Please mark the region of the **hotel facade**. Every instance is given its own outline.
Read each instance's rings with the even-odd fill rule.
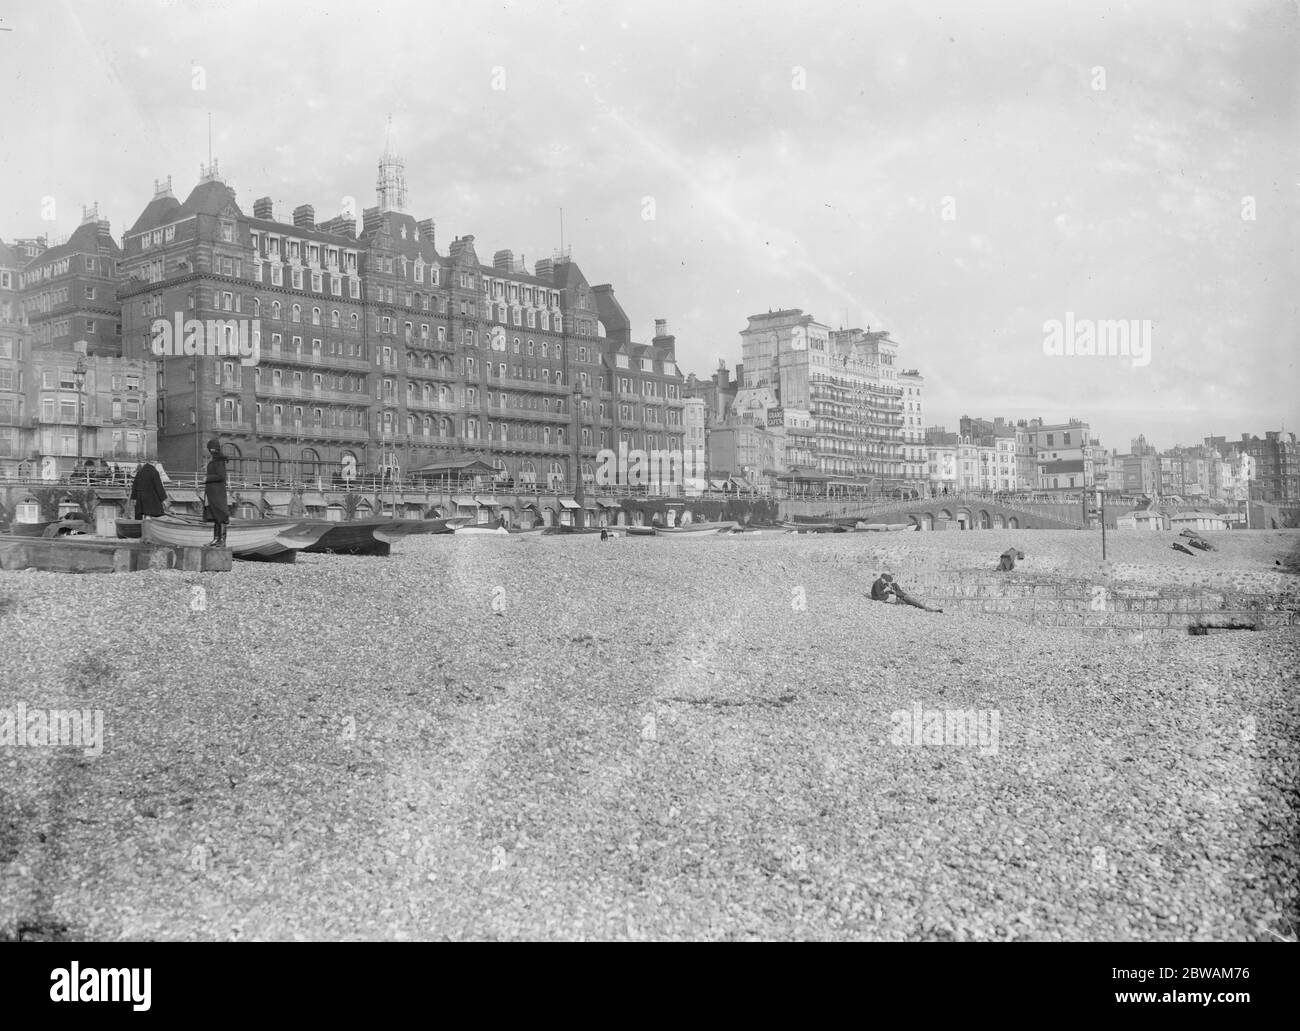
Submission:
[[[490,264],[480,261],[473,236],[459,236],[439,251],[434,221],[406,214],[404,169],[390,147],[380,161],[376,205],[363,212],[360,231],[349,212],[319,223],[310,204],[295,207],[291,219],[277,218],[270,198],[259,198],[247,214],[213,164],[183,203],[163,184],[126,234],[120,265],[124,354],[157,361],[159,452],[169,471],[202,468],[204,441],[217,436],[227,454],[232,477],[251,482],[339,482],[437,472],[440,465],[475,457],[494,468],[496,482],[521,487],[593,483],[597,453],[604,449],[682,450],[684,435],[682,376],[676,364],[675,339],[660,319],[648,344],[633,341],[630,321],[608,285],[591,285],[567,252],[537,261],[531,270],[509,250],[496,251]],[[238,356],[200,357],[155,353],[156,327],[179,319],[249,334],[257,350],[256,364],[243,364]]]

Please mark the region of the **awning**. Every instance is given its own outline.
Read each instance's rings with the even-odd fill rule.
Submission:
[[[119,487],[106,487],[102,488],[95,488],[94,493],[99,500],[125,500],[128,496],[126,489]]]
[[[453,503],[459,507],[478,507],[479,503],[475,498],[468,496],[458,496],[452,498]]]
[[[265,503],[275,507],[286,506],[290,504],[292,497],[292,493],[288,491],[268,491],[264,493]]]
[[[747,481],[732,476],[729,481],[731,485],[741,488],[747,488],[753,486]]]
[[[304,492],[303,497],[303,502],[306,507],[327,507],[327,502],[323,493],[311,491],[312,492]]]
[[[725,490],[727,485],[725,481],[717,480],[708,480],[710,488],[717,490]]]
[[[604,499],[597,499],[596,504],[601,507],[611,509],[616,509],[620,507],[620,502],[614,500]]]
[[[560,505],[567,510],[578,510],[580,507],[573,498],[559,498]]]
[[[480,505],[484,507],[498,507],[502,504],[496,497],[487,495],[476,496],[474,500]]]
[[[425,465],[415,470],[414,474],[427,475],[438,475],[449,476],[456,474],[468,476],[477,475],[492,475],[498,472],[496,468],[478,458],[466,456],[461,458],[437,461]]]
[[[200,501],[200,495],[196,490],[189,488],[178,488],[168,489],[168,498],[174,502],[189,503],[196,503]]]

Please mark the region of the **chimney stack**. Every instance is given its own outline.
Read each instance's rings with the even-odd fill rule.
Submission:
[[[355,219],[348,215],[342,214],[316,226],[322,232],[354,239],[356,234],[355,225]]]
[[[253,214],[256,219],[267,221],[274,221],[273,203],[270,197],[262,197],[255,200],[253,206]]]
[[[427,241],[431,246],[435,246],[435,223],[433,219],[425,219],[417,222],[417,227],[419,231],[421,241]]]
[[[315,229],[314,214],[314,206],[305,204],[295,208],[293,212],[293,223],[296,227],[308,229]]]
[[[537,260],[534,273],[535,277],[548,282],[553,282],[553,264],[551,259],[543,259]]]
[[[506,249],[495,251],[493,259],[493,266],[495,271],[509,273],[514,271],[513,251]]]

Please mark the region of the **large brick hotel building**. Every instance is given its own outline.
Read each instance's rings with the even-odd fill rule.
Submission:
[[[388,148],[380,162],[376,206],[364,211],[360,230],[347,214],[318,223],[311,205],[295,207],[291,222],[276,220],[270,198],[257,199],[246,214],[214,164],[182,203],[164,183],[125,235],[121,261],[122,349],[126,357],[151,358],[155,320],[251,320],[261,356],[256,365],[242,365],[237,354],[221,358],[172,355],[157,358],[159,453],[169,471],[200,468],[203,440],[219,436],[232,460],[234,475],[250,481],[333,480],[353,466],[361,476],[396,465],[404,474],[474,454],[519,485],[575,481],[578,464],[589,481],[601,448],[682,449],[683,379],[663,320],[650,344],[633,343],[629,321],[609,285],[591,286],[567,253],[537,261],[531,271],[508,250],[496,251],[490,266],[479,261],[473,236],[459,237],[438,251],[434,222],[406,214],[403,164]]]

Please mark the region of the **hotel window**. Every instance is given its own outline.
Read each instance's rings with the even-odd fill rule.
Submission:
[[[234,236],[234,224],[225,220],[220,223],[220,236],[222,241],[227,242],[233,242]]]
[[[302,314],[302,310],[300,305],[296,303],[292,305],[291,312],[291,321],[296,322],[301,322]]]
[[[561,315],[557,313],[554,317],[554,332],[562,332],[563,328],[563,321]]]
[[[282,267],[276,263],[271,266],[271,279],[272,285],[281,286],[283,283]]]

